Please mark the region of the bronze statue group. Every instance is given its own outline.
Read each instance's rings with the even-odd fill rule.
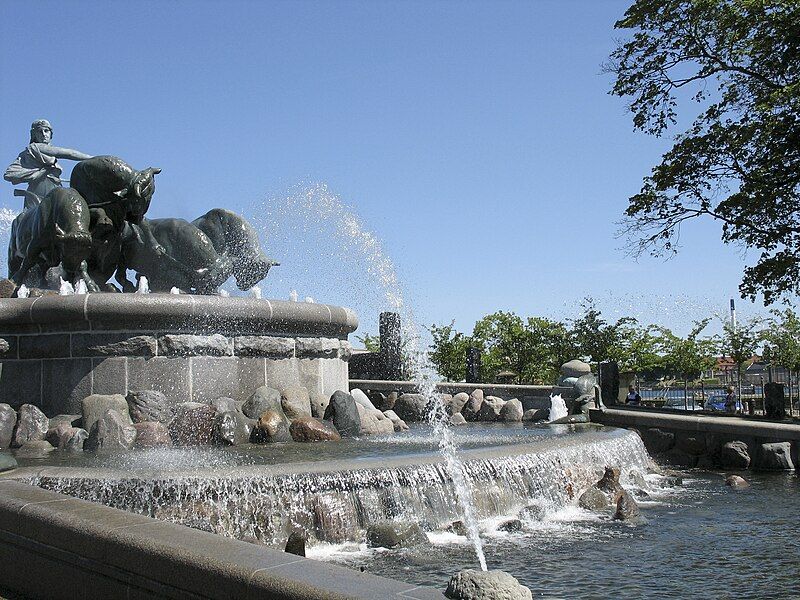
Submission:
[[[176,288],[187,293],[212,294],[232,275],[239,289],[246,290],[256,285],[276,263],[263,254],[256,231],[244,218],[234,212],[217,208],[191,222],[178,218],[145,219],[155,188],[155,177],[162,170],[151,167],[138,171],[118,157],[88,155],[78,151],[51,145],[52,127],[47,120],[36,120],[31,127],[30,143],[5,171],[4,178],[15,185],[27,184],[27,190],[15,190],[15,195],[25,197],[23,212],[12,222],[8,253],[9,278],[17,286],[46,288],[55,285],[47,273],[55,269],[59,277],[71,282],[84,281],[87,291],[133,291],[137,288],[127,277],[128,269],[148,279],[150,291],[165,292]],[[58,159],[77,160],[67,187],[63,187]],[[118,286],[108,281],[113,277]]]

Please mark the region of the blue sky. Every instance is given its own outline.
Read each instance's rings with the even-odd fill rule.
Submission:
[[[291,215],[292,199],[309,186],[358,215],[362,229],[373,233],[392,262],[420,322],[450,322],[467,331],[483,315],[500,309],[561,318],[576,315],[581,298],[592,295],[610,318],[628,314],[686,331],[691,320],[726,308],[737,287],[747,256],[739,249],[721,245],[718,225],[699,222],[683,229],[681,254],[673,260],[627,258],[615,233],[627,200],[669,143],[634,132],[623,102],[607,94],[612,79],[600,71],[619,34],[612,27],[630,2],[612,0],[526,2],[0,2],[0,155],[9,163],[26,144],[31,120],[48,117],[54,127],[54,143],[94,154],[115,154],[138,168],[161,166],[150,216],[194,218],[218,205],[239,211],[262,224],[267,252],[283,263],[264,281],[264,296],[286,298],[292,289],[317,301],[353,306],[369,331],[385,303],[363,235],[343,242],[335,229],[342,220],[307,209]],[[6,182],[0,205],[18,207]],[[742,314],[760,310],[739,300]]]

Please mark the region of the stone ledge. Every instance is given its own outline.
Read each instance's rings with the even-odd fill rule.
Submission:
[[[159,356],[233,356],[233,346],[230,340],[221,334],[203,335],[181,334],[163,334],[158,341]]]
[[[210,599],[263,597],[294,600],[320,598],[331,599],[444,599],[440,592],[296,556],[93,503],[12,481],[0,481],[0,559],[4,567],[4,586],[30,597],[71,598],[77,594],[92,597],[182,598],[199,597]],[[78,590],[64,581],[76,582]]]
[[[253,357],[289,358],[294,357],[295,351],[295,339],[286,337],[258,336],[237,336],[234,340],[234,354],[238,356]]]

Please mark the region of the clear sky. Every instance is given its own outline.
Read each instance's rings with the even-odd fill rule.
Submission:
[[[718,225],[701,222],[683,229],[681,255],[670,261],[627,258],[615,234],[623,209],[668,142],[634,132],[623,101],[607,94],[612,79],[600,71],[619,34],[612,26],[631,2],[614,0],[499,2],[334,2],[200,1],[187,2],[26,2],[6,0],[0,6],[0,157],[9,164],[27,143],[31,120],[47,117],[54,126],[54,143],[90,153],[119,155],[136,167],[161,166],[150,216],[195,218],[216,205],[239,211],[263,225],[266,252],[282,262],[263,284],[265,297],[288,298],[291,289],[318,301],[354,306],[369,331],[383,302],[370,256],[389,256],[420,321],[442,323],[455,319],[458,328],[469,331],[476,319],[497,309],[562,318],[575,315],[581,298],[593,295],[609,318],[629,314],[685,331],[692,319],[723,311],[736,290],[747,257],[738,248],[722,246]],[[359,230],[343,241],[341,201],[382,244],[382,255]],[[309,186],[328,210],[298,207],[297,198]],[[19,207],[9,183],[4,185],[0,206]],[[739,301],[741,313],[758,312],[758,308]]]

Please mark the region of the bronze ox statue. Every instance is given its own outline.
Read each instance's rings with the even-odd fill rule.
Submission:
[[[149,220],[144,217],[155,190],[154,176],[161,170],[153,167],[138,171],[115,156],[98,156],[77,162],[70,179],[71,188],[56,188],[39,203],[34,201],[14,222],[9,253],[9,269],[15,284],[20,285],[33,265],[40,265],[42,274],[49,268],[60,264],[67,279],[84,279],[89,291],[119,290],[108,280],[113,276],[124,292],[134,291],[135,287],[127,278],[128,269],[148,278],[151,291],[169,291],[173,286],[190,293],[211,294],[232,275],[241,290],[249,289],[265,277],[271,267],[279,264],[265,256],[260,247],[257,233],[244,218],[228,210],[214,209],[192,222],[174,218]]]
[[[73,281],[79,278],[85,281],[88,291],[101,291],[88,272],[87,260],[92,250],[92,240],[90,232],[90,212],[85,200],[75,189],[55,187],[42,199],[29,192],[34,198],[29,207],[14,219],[11,229],[8,259],[9,277],[17,286],[23,283],[28,272],[36,265],[40,268],[40,286],[47,287],[44,277],[47,270],[60,264],[67,278]]]

